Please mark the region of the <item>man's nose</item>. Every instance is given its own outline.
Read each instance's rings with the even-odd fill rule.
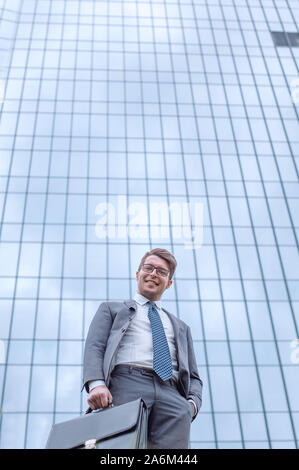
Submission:
[[[157,271],[156,273],[157,268],[154,268],[152,272],[149,274],[152,275],[158,276]]]

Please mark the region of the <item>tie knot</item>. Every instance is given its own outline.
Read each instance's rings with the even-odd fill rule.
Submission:
[[[151,301],[147,302],[149,303],[149,307],[152,308],[156,308],[156,306],[155,302]]]

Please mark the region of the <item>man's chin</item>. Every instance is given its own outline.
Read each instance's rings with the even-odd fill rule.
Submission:
[[[141,294],[145,296],[147,298],[154,298],[158,296],[159,296],[159,292],[157,292],[156,288],[155,290],[155,286],[151,285],[147,286],[144,286],[141,292]]]
[[[149,282],[144,282],[143,287],[144,289],[148,289],[152,291],[158,289],[159,289],[159,284],[158,286],[155,282],[151,281],[147,281]]]

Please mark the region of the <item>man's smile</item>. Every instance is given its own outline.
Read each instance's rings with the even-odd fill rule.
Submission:
[[[152,280],[145,280],[145,283],[153,283],[153,284],[158,286],[159,284]]]

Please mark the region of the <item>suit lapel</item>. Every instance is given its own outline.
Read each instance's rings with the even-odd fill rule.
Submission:
[[[176,317],[165,309],[163,307],[162,309],[163,311],[168,314],[169,317],[172,323],[174,331],[174,334],[177,341],[179,338],[181,328],[179,323]]]
[[[125,321],[129,319],[131,321],[136,314],[137,310],[137,305],[135,300],[133,299],[129,299],[124,301],[124,303],[128,308],[129,309],[124,308],[119,311],[118,316],[122,321],[122,319]],[[176,316],[167,311],[165,308],[162,308],[163,311],[168,314],[169,317],[171,321],[174,331],[174,335],[177,342],[179,341],[180,334],[182,329],[180,324]]]
[[[120,327],[124,324],[131,321],[136,314],[137,310],[136,302],[134,300],[130,299],[124,301],[124,307],[118,312],[117,317],[117,322],[119,327]]]
[[[180,362],[181,364],[180,358],[181,344],[180,339],[180,335],[182,330],[180,324],[175,315],[172,314],[166,310],[167,309],[162,308],[163,311],[167,313],[171,321],[173,327],[175,340],[176,344],[177,353],[178,361],[178,365],[180,368]]]
[[[136,306],[136,301],[132,299],[129,299],[124,301],[125,305],[128,305],[126,306],[130,309],[136,310],[135,311],[136,314],[137,304]],[[133,313],[134,315],[134,312]]]
[[[127,309],[121,309],[118,314],[118,315],[122,321],[122,319],[125,321],[129,319],[131,321],[136,314],[137,310],[137,305],[135,300],[133,299],[129,299],[124,301],[124,304],[129,308]],[[181,326],[176,316],[167,311],[165,308],[162,308],[163,311],[168,314],[169,317],[171,321],[174,331],[174,335],[177,342],[178,344],[181,331]]]

